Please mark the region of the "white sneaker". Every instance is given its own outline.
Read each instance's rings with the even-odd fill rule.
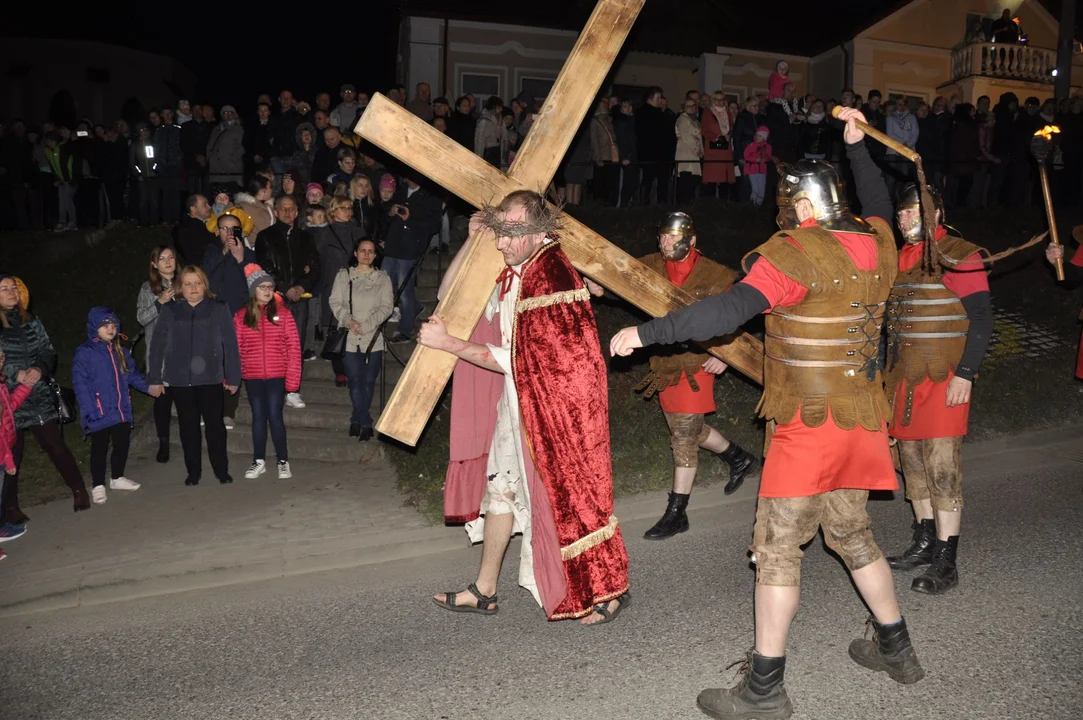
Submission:
[[[401,318],[401,312],[399,307],[395,307],[389,319],[389,323],[396,323],[400,322]]]
[[[106,489],[104,485],[92,487],[92,500],[94,504],[104,504],[107,500]]]
[[[233,418],[225,417],[223,420],[225,429],[231,430],[235,427]]]
[[[287,479],[292,478],[292,474],[289,462],[287,461],[280,461],[277,463],[278,473],[278,479]]]
[[[286,394],[285,400],[285,404],[290,407],[296,409],[303,409],[307,406],[298,392],[292,392]]]
[[[127,478],[122,476],[123,477],[111,479],[109,485],[110,489],[122,491],[134,491],[139,489],[141,485]]]
[[[266,472],[266,464],[264,460],[255,460],[245,473],[245,479],[255,479]]]

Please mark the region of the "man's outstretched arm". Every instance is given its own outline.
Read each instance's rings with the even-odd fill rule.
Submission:
[[[611,339],[611,354],[625,356],[635,349],[653,344],[668,344],[687,341],[703,342],[716,337],[732,334],[745,322],[771,308],[767,299],[756,287],[740,282],[726,292],[709,297],[636,327],[624,328]]]

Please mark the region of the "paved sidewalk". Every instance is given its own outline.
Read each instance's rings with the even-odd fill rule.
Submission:
[[[0,566],[0,616],[93,604],[370,564],[466,548],[467,542],[462,528],[430,524],[422,515],[405,505],[395,486],[394,470],[379,450],[357,463],[296,461],[292,480],[278,481],[273,469],[256,481],[243,479],[246,457],[230,456],[234,484],[222,487],[210,476],[197,487],[184,487],[181,458],[158,466],[143,449],[131,458],[129,475],[144,485],[135,493],[110,492],[107,504],[73,515],[69,500],[29,509],[32,518],[26,536],[3,544],[9,555]],[[1077,462],[1083,479],[1083,454],[1079,441],[1083,426],[1071,426],[1051,431],[966,445],[964,467],[972,492],[977,492],[983,472]],[[625,522],[659,516],[665,505],[665,493],[653,492],[618,500],[616,514]],[[724,496],[721,484],[696,491],[692,503],[697,510],[732,503],[752,503],[757,490],[753,482],[731,496]]]

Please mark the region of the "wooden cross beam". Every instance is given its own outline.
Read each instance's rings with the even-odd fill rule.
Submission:
[[[593,106],[596,93],[645,0],[600,0],[531,128],[507,175],[379,93],[373,98],[355,128],[355,132],[478,208],[498,202],[513,191],[527,189],[543,193],[588,110]],[[577,269],[655,318],[692,303],[696,299],[574,219],[565,215],[560,233],[561,245]],[[415,445],[459,359],[449,353],[417,346],[376,425],[377,431],[411,445]],[[493,241],[474,242],[436,310],[453,336],[468,338],[482,315],[504,262]],[[762,385],[763,344],[745,333],[709,352]]]

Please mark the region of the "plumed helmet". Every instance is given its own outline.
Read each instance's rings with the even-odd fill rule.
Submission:
[[[900,222],[900,230],[906,241],[916,243],[925,239],[924,220],[921,211],[921,194],[916,183],[911,182],[904,185],[899,192],[896,212],[912,209],[918,210],[917,220],[904,228]],[[945,215],[943,199],[938,189],[931,185],[925,185],[932,200],[935,212],[939,214],[939,221],[942,225],[945,221]]]
[[[777,201],[779,212],[776,220],[781,229],[796,229],[799,225],[795,206],[798,201],[804,199],[809,201],[813,209],[813,216],[819,225],[827,230],[864,234],[874,234],[872,228],[866,221],[853,215],[849,208],[845,188],[834,167],[824,161],[803,159],[794,163],[779,166],[780,178],[777,191]]]
[[[680,235],[680,240],[671,247],[668,254],[664,252],[666,259],[679,261],[687,257],[691,249],[692,241],[696,234],[693,219],[685,212],[673,212],[668,214],[658,223],[657,234],[659,240],[665,235]]]

